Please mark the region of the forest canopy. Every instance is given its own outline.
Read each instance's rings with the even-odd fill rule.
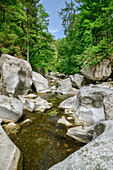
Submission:
[[[59,14],[62,20],[62,24],[66,37],[67,38],[60,39],[57,44],[58,55],[58,59],[59,63],[57,68],[60,72],[73,74],[79,72],[85,60],[86,62],[87,60],[87,65],[90,65],[95,64],[106,58],[110,57],[110,56],[113,52],[113,1],[109,0],[71,0],[71,3],[69,3],[65,2],[65,8],[60,11]],[[113,54],[112,56],[112,61],[113,59]]]
[[[51,69],[51,66],[54,59],[54,41],[53,37],[48,31],[48,27],[49,21],[48,17],[49,17],[48,13],[46,13],[44,8],[42,4],[41,5],[40,0],[1,0],[0,3],[0,26],[1,24],[0,31],[0,53],[4,52],[14,56],[26,59],[31,63],[32,67],[38,67],[42,68],[46,70]]]

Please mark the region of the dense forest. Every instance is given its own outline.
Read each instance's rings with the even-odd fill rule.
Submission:
[[[73,73],[79,72],[84,62],[88,65],[96,64],[105,58],[110,57],[113,61],[113,54],[112,56],[113,50],[113,1],[111,0],[73,0],[69,5],[67,2],[65,8],[61,10],[59,14],[63,22],[62,23],[66,37],[61,40],[58,41],[58,56],[59,62],[57,70],[61,72],[75,74]]]
[[[108,57],[112,60],[113,56],[113,1],[111,0],[73,0],[69,3],[65,2],[65,8],[59,11],[59,16],[62,20],[62,24],[66,37],[56,41],[52,35],[48,32],[49,16],[43,6],[40,2],[40,0],[1,0],[0,3],[0,53],[7,53],[16,57],[23,58],[30,62],[33,68],[39,67],[45,70],[46,72],[51,71],[57,71],[68,74],[73,74],[79,72],[84,62],[88,65],[95,64]]]
[[[50,16],[46,13],[44,8],[42,4],[40,4],[40,0],[1,0],[0,3],[0,26],[1,24],[0,31],[0,52],[3,53],[1,52],[7,53],[16,57],[24,58],[25,59],[31,63],[32,67],[37,68],[35,67],[39,67],[45,69],[47,72],[49,68],[52,69],[51,67],[54,59],[54,40],[52,36],[48,31],[48,26],[49,22],[48,17]]]

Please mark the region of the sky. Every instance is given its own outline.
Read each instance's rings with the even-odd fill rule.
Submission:
[[[50,16],[49,19],[49,26],[48,28],[50,33],[54,36],[55,36],[55,39],[61,38],[65,37],[64,32],[62,26],[62,21],[59,16],[58,12],[60,12],[62,8],[65,8],[65,1],[67,1],[69,3],[72,1],[70,0],[41,0],[40,2],[43,4],[44,8],[49,15]]]

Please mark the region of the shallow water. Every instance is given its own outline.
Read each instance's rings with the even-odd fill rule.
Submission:
[[[29,118],[33,120],[33,124],[32,124],[28,127],[20,129],[22,130],[16,135],[14,135],[10,136],[14,143],[16,144],[23,154],[23,169],[26,170],[46,170],[55,164],[63,160],[67,157],[72,153],[77,150],[81,147],[83,146],[83,144],[66,136],[66,128],[62,125],[57,125],[57,120],[63,115],[63,111],[57,108],[60,102],[67,98],[67,96],[62,96],[51,94],[44,94],[46,95],[41,95],[42,98],[47,100],[52,103],[53,103],[53,107],[49,110],[43,113],[36,112],[32,113],[25,111],[25,116],[22,118],[25,119]]]

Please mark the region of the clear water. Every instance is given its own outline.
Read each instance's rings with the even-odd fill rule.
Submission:
[[[29,118],[33,120],[33,124],[32,124],[28,127],[21,129],[21,131],[16,135],[11,135],[10,137],[13,141],[16,144],[23,154],[23,169],[26,170],[46,170],[55,164],[63,160],[67,157],[72,153],[77,150],[83,146],[83,144],[66,136],[66,127],[57,124],[57,120],[63,115],[63,111],[59,109],[58,108],[59,103],[68,97],[66,96],[62,96],[51,94],[47,94],[40,96],[43,98],[47,100],[52,103],[53,103],[53,107],[49,110],[43,113],[35,112],[31,113],[27,111],[25,111],[25,116],[22,118],[25,119]]]

